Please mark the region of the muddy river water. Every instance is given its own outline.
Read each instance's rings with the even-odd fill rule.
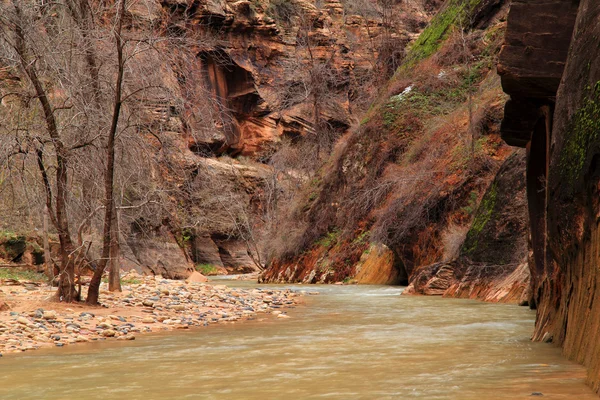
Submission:
[[[257,320],[185,331],[140,336],[133,342],[109,341],[5,356],[0,359],[0,399],[5,400],[81,400],[258,399],[531,399],[598,399],[584,383],[585,373],[582,367],[563,358],[558,349],[549,344],[530,342],[535,313],[523,307],[440,298],[400,296],[402,288],[375,286],[285,286],[300,290],[319,291],[320,295],[306,297],[305,304],[287,311],[290,319],[259,316]],[[234,286],[252,284],[231,281]]]

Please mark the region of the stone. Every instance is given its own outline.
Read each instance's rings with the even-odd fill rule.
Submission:
[[[107,330],[103,330],[101,334],[105,337],[113,337],[115,336],[117,332],[111,329],[105,329]]]
[[[204,283],[208,282],[208,278],[196,271],[195,271],[190,274],[186,280],[187,283]]]

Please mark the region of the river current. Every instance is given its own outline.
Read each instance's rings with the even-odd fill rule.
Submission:
[[[529,340],[535,316],[534,312],[523,307],[430,297],[400,296],[402,288],[377,286],[286,286],[296,290],[319,291],[319,296],[306,296],[304,305],[288,310],[289,319],[260,316],[256,320],[192,330],[140,336],[133,342],[108,341],[4,356],[0,361],[0,400],[96,400],[243,399],[429,399],[598,399],[584,383],[586,373],[582,367],[563,358],[559,349],[549,344],[533,343]],[[250,283],[227,281],[234,286],[248,286]]]

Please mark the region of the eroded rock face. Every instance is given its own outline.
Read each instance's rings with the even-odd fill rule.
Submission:
[[[223,265],[227,271],[231,274],[249,273],[258,271],[258,268],[250,256],[247,244],[242,240],[238,240],[226,238],[220,239],[216,237],[215,243],[218,247],[220,257]]]
[[[193,238],[191,253],[195,263],[212,265],[216,267],[224,267],[219,253],[219,249],[213,240],[209,235],[203,235],[201,236],[197,236]]]
[[[456,263],[438,263],[432,265],[420,268],[412,279],[410,284],[403,293],[407,295],[431,295],[436,296],[444,295],[449,288],[456,281],[455,275]]]
[[[151,20],[160,17],[166,34],[184,37],[197,35],[203,38],[195,49],[173,50],[176,60],[174,71],[181,86],[181,95],[186,104],[182,114],[185,130],[191,150],[204,155],[243,155],[255,157],[269,152],[282,136],[297,137],[313,133],[312,102],[310,94],[299,99],[293,94],[300,87],[306,88],[313,84],[307,80],[314,63],[322,63],[336,80],[321,111],[328,124],[343,132],[350,126],[350,98],[357,75],[368,73],[376,56],[367,45],[382,33],[382,25],[376,21],[368,21],[358,16],[345,17],[341,2],[327,1],[320,9],[310,0],[294,0],[283,6],[285,13],[281,16],[277,6],[265,0],[253,1],[214,0],[191,3],[177,0],[145,0],[152,4],[147,18]],[[198,115],[198,111],[213,108],[215,117],[209,121]]]
[[[525,177],[525,151],[519,150],[506,160],[482,200],[474,219],[473,224],[461,249],[458,259],[448,263],[439,263],[417,269],[411,279],[411,283],[405,294],[443,295],[449,297],[466,298],[497,302],[528,303],[531,296],[530,283],[530,275],[527,261],[529,253],[527,248],[528,236]]]
[[[370,246],[369,250],[364,253],[355,268],[356,272],[354,280],[360,284],[376,284],[387,285],[402,284],[407,282],[407,277],[404,270],[397,265],[398,261],[391,250],[386,246],[382,244],[375,244]]]
[[[149,273],[153,275],[161,275],[166,278],[171,279],[186,279],[194,270],[193,264],[188,260],[184,251],[178,244],[172,233],[168,231],[164,226],[155,231],[134,233],[127,238],[127,245],[135,259],[129,261],[140,267],[143,273]]]
[[[545,269],[538,277],[539,303],[535,337],[540,340],[547,332],[552,335],[553,341],[562,345],[566,354],[589,367],[589,382],[596,391],[600,390],[600,296],[598,263],[600,259],[600,162],[600,60],[598,56],[598,36],[600,32],[600,4],[594,1],[582,0],[563,80],[557,96],[556,111],[551,139],[552,149],[549,155],[547,219],[547,241],[544,249]]]
[[[503,139],[510,145],[525,147],[531,138],[532,132],[538,120],[543,117],[542,105],[552,105],[563,73],[578,7],[578,1],[551,0],[543,1],[513,0],[511,6],[504,46],[499,56],[498,71],[501,76],[504,91],[511,95],[511,100],[507,103],[502,128]]]
[[[562,346],[565,355],[589,367],[588,382],[597,393],[600,389],[600,300],[600,292],[598,263],[600,259],[600,124],[600,60],[598,56],[598,38],[600,34],[600,3],[592,0],[562,1],[564,7],[570,7],[577,12],[576,22],[564,9],[549,7],[542,11],[526,13],[526,17],[540,29],[545,29],[547,21],[574,21],[573,35],[568,29],[556,30],[557,40],[542,42],[541,47],[551,50],[559,44],[570,46],[564,69],[555,71],[562,79],[556,97],[556,104],[545,109],[541,105],[536,111],[544,116],[535,123],[530,123],[524,138],[529,136],[528,177],[528,193],[534,258],[533,281],[533,297],[538,311],[534,339],[554,342]],[[534,96],[538,93],[530,87],[523,86],[523,96]],[[521,19],[512,13],[509,19]],[[514,64],[523,63],[526,59],[522,58]]]

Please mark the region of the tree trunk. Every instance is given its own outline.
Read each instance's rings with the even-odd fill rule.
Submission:
[[[45,273],[50,283],[54,280],[54,266],[52,262],[51,257],[49,245],[48,230],[48,217],[49,211],[47,206],[44,206],[43,221],[43,241],[44,257]]]
[[[105,192],[105,211],[103,235],[103,245],[102,258],[91,280],[86,302],[93,305],[98,304],[99,294],[99,289],[102,277],[108,261],[111,257],[111,250],[114,241],[118,242],[118,237],[113,238],[113,216],[115,209],[113,184],[114,186],[115,154],[115,140],[122,103],[122,94],[124,71],[124,64],[123,49],[124,45],[121,35],[123,23],[123,17],[125,10],[125,0],[121,0],[117,14],[115,38],[118,62],[118,69],[111,126],[108,137],[107,150],[107,163],[104,180]]]
[[[27,45],[25,35],[21,25],[25,22],[18,0],[12,0],[16,15],[15,27],[15,49],[19,57],[21,66],[34,88],[43,111],[47,131],[55,148],[56,166],[56,202],[55,217],[51,218],[58,232],[61,249],[61,261],[59,286],[56,298],[61,301],[71,302],[78,299],[78,294],[75,288],[74,269],[74,263],[72,262],[73,244],[70,236],[67,215],[66,201],[68,190],[68,152],[61,139],[53,108],[45,89],[38,76],[35,64],[35,57],[32,61],[29,56],[30,50]],[[38,152],[38,165],[41,169],[43,182],[46,188],[46,203],[50,211],[52,204],[52,194],[43,161],[43,150]]]
[[[113,292],[117,291],[120,292],[122,291],[120,279],[120,264],[119,259],[120,255],[119,232],[119,216],[116,207],[113,211],[113,217],[111,237],[111,242],[109,266],[109,291]]]

